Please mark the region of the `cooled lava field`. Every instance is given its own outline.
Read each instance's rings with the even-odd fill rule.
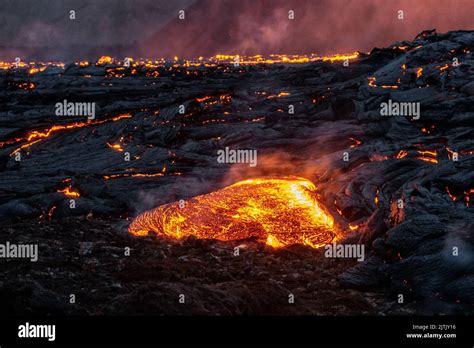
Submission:
[[[0,263],[0,312],[8,314],[207,314],[351,315],[364,314],[473,314],[474,306],[474,31],[435,32],[426,30],[411,41],[397,42],[388,47],[334,58],[283,57],[242,59],[235,65],[232,56],[209,59],[159,61],[135,60],[127,67],[122,60],[105,57],[96,62],[0,64],[0,235],[2,242],[39,244],[39,262],[13,259]],[[244,179],[289,177],[301,177],[315,184],[319,202],[334,221],[334,232],[339,243],[363,243],[366,248],[365,260],[327,259],[322,248],[304,244],[278,247],[246,233],[226,241],[189,236],[172,238],[153,233],[137,236],[128,231],[133,218],[153,208],[221,190]],[[96,103],[96,118],[56,116],[55,104],[62,101]],[[258,150],[258,165],[218,163],[217,151],[225,148]],[[420,117],[380,115],[382,102],[420,102]],[[295,303],[288,303],[288,295],[294,295]],[[181,293],[186,296],[186,303],[179,302]],[[397,303],[400,294],[404,296],[403,304]],[[75,303],[70,303],[70,294],[75,294]]]

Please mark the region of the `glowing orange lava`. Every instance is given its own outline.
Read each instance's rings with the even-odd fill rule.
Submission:
[[[160,172],[162,173],[121,173],[117,174],[105,175],[102,177],[106,180],[117,178],[128,177],[162,177],[166,175],[175,176],[179,176],[183,175],[179,172],[176,172],[168,174],[164,174],[164,172]]]
[[[36,73],[44,71],[47,67],[48,66],[45,66],[41,67],[34,67],[29,69],[28,72],[31,75],[36,74]]]
[[[442,65],[444,66],[439,66],[435,67],[437,68],[441,71],[447,70],[449,67],[449,65],[447,64]]]
[[[33,145],[45,139],[58,132],[71,129],[80,128],[91,125],[97,125],[102,124],[108,122],[113,122],[132,117],[132,115],[127,113],[116,116],[112,118],[99,120],[78,122],[69,123],[67,124],[55,125],[47,129],[40,131],[35,130],[30,132],[23,138],[17,138],[13,139],[0,143],[0,148],[6,145],[12,144],[23,140],[29,141],[22,145],[11,152],[11,156],[19,151],[30,148]]]
[[[80,193],[69,187],[67,187],[61,190],[58,190],[58,192],[60,192],[64,194],[64,195],[68,197],[75,198],[80,197]]]
[[[262,55],[249,56],[235,55],[229,55],[219,54],[209,58],[209,61],[215,61],[221,63],[233,63],[237,62],[241,65],[268,64],[276,64],[280,63],[291,64],[305,63],[319,61],[328,61],[332,63],[342,61],[350,60],[359,58],[359,52],[352,52],[354,53],[342,54],[336,54],[327,56],[309,55],[296,55],[276,54],[272,54],[267,57],[263,57]]]
[[[113,58],[109,56],[101,56],[97,62],[97,65],[99,65],[112,64],[113,62]]]
[[[118,152],[123,152],[124,150],[121,144],[113,144],[107,143],[107,146],[112,149]]]
[[[423,67],[422,69],[421,67],[417,69],[416,72],[416,77],[418,78],[422,77],[423,71]]]
[[[418,156],[417,159],[422,160],[428,162],[434,163],[438,163],[437,156],[437,152],[435,151],[424,151],[418,150],[420,151],[416,151],[422,156]]]
[[[408,154],[409,153],[405,150],[400,150],[396,156],[397,159],[400,159],[406,157]]]
[[[316,248],[336,240],[337,236],[334,226],[334,219],[319,201],[317,197],[315,185],[308,180],[298,177],[283,177],[271,178],[265,177],[245,180],[211,193],[197,196],[187,201],[176,202],[164,205],[143,213],[134,220],[129,227],[129,233],[140,237],[154,231],[157,235],[179,239],[188,236],[194,236],[201,239],[215,239],[225,241],[243,239],[253,237],[258,240],[274,247],[279,247],[297,244],[307,245]]]
[[[376,77],[372,76],[373,77],[368,77],[368,86],[373,87],[378,87],[386,89],[397,89],[398,87],[398,85],[377,85],[376,82]]]

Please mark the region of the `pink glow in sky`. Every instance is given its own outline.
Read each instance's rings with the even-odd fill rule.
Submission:
[[[282,53],[327,53],[359,51],[369,51],[376,46],[381,47],[400,40],[411,40],[421,31],[435,28],[439,32],[462,29],[474,29],[474,1],[470,0],[301,0],[198,0],[185,10],[185,20],[175,19],[146,39],[141,46],[142,54],[153,56],[172,56],[176,55],[186,57],[205,56],[220,53],[259,54]],[[288,20],[288,10],[294,10],[295,20]],[[404,11],[404,20],[398,20],[398,10]]]

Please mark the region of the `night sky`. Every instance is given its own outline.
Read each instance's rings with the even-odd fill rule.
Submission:
[[[469,0],[236,0],[75,0],[0,0],[0,58],[11,58],[19,55],[34,59],[68,59],[91,58],[104,54],[121,56],[174,57],[192,57],[213,55],[219,53],[260,54],[281,53],[292,54],[313,53],[322,54],[360,50],[369,51],[376,46],[380,47],[399,40],[412,40],[420,31],[436,28],[438,32],[461,29],[474,29],[474,1]],[[181,8],[185,10],[185,20],[178,20],[178,12]],[[68,12],[72,9],[76,10],[76,20],[70,20]],[[404,20],[397,19],[397,10],[404,10]],[[288,10],[294,10],[295,20],[288,19]]]

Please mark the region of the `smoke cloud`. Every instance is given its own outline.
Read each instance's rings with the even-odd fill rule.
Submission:
[[[470,0],[236,0],[105,0],[98,1],[83,0],[2,0],[0,7],[0,59],[11,59],[18,55],[24,59],[47,59],[51,60],[94,59],[101,55],[144,57],[172,57],[177,56],[187,58],[220,54],[270,54],[274,53],[301,54],[309,53],[326,54],[357,51],[369,51],[376,46],[380,47],[399,40],[412,40],[420,31],[436,28],[438,32],[461,29],[473,29],[474,2]],[[69,19],[69,10],[76,11],[76,20]],[[179,20],[179,10],[185,10],[185,20]],[[294,11],[294,19],[289,19],[289,11]],[[403,11],[403,20],[398,19],[399,11]]]
[[[339,52],[368,51],[377,46],[383,46],[399,40],[411,40],[421,31],[435,28],[440,32],[459,29],[473,29],[472,13],[474,13],[474,1],[456,0],[386,0],[382,2],[377,0],[238,0],[200,0],[187,9],[185,20],[175,19],[148,39],[141,47],[144,54],[154,56],[170,56],[177,55],[186,57],[205,56],[217,54],[233,54],[314,53],[326,54]],[[294,20],[289,19],[289,11],[294,11]],[[399,19],[399,11],[403,11],[403,19]]]

